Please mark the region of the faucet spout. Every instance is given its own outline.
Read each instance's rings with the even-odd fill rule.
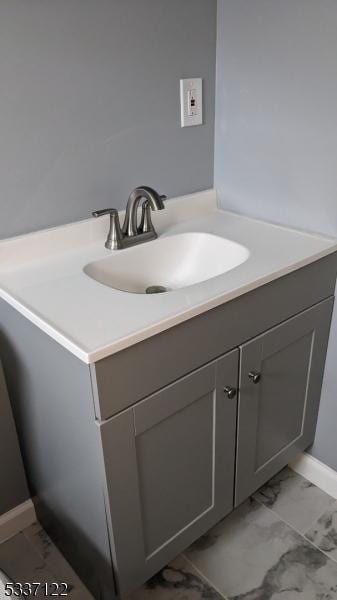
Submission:
[[[164,203],[166,196],[158,194],[154,189],[146,186],[142,186],[137,188],[130,194],[127,205],[124,223],[122,229],[120,225],[118,210],[112,208],[94,211],[91,216],[98,217],[106,215],[110,215],[110,226],[107,238],[105,243],[105,247],[110,250],[118,250],[127,248],[145,242],[156,239],[157,235],[151,219],[151,211],[161,210],[165,208]],[[142,216],[140,226],[137,226],[138,214],[138,207],[142,201]]]
[[[166,196],[161,195],[152,188],[145,186],[140,186],[131,192],[127,204],[124,223],[122,228],[123,234],[129,237],[137,236],[138,232],[137,220],[138,212],[138,208],[142,200],[147,202],[150,207],[153,211],[161,210],[165,208],[164,203]]]

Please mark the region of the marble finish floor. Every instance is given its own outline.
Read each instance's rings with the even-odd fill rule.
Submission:
[[[337,600],[337,501],[303,478],[286,468],[240,507],[201,538],[186,551],[130,596],[130,600]],[[68,600],[92,600],[92,597],[41,527],[37,523],[0,545],[0,567],[16,581],[34,581],[57,582],[66,581],[69,585]],[[37,598],[45,597],[42,592]]]
[[[286,468],[236,510],[195,543],[182,555],[160,572],[129,598],[133,600],[337,600],[337,501],[299,475]]]
[[[31,582],[57,583],[66,582],[68,586],[67,600],[93,600],[92,595],[88,592],[70,566],[39,524],[36,523],[0,545],[0,569],[6,573],[13,582]],[[45,591],[41,589],[36,593],[36,598],[46,598]],[[0,598],[4,597],[1,589]]]

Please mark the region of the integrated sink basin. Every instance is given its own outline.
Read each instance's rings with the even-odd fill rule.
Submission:
[[[157,239],[124,249],[111,251],[105,248],[110,218],[84,220],[71,224],[0,241],[0,299],[10,305],[85,364],[97,362],[211,310],[234,300],[337,252],[337,241],[293,230],[219,209],[215,191],[211,190],[168,201],[165,210],[153,216],[159,235]],[[161,286],[169,292],[150,297],[144,293],[153,286]]]
[[[137,294],[156,293],[176,290],[200,283],[230,271],[247,260],[250,254],[248,249],[240,244],[219,236],[207,233],[188,232],[161,238],[134,248],[113,252],[111,256],[89,263],[84,267],[84,271],[88,276],[102,284],[122,291]]]

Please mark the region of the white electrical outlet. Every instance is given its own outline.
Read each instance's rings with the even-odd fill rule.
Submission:
[[[196,78],[194,79],[180,79],[180,91],[181,113],[181,127],[186,127],[200,125],[203,123],[203,113],[202,90],[202,78]]]

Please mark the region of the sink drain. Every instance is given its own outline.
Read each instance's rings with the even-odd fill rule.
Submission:
[[[148,287],[147,287],[145,291],[146,294],[155,294],[167,292],[168,290],[166,287],[158,285],[153,285]]]

